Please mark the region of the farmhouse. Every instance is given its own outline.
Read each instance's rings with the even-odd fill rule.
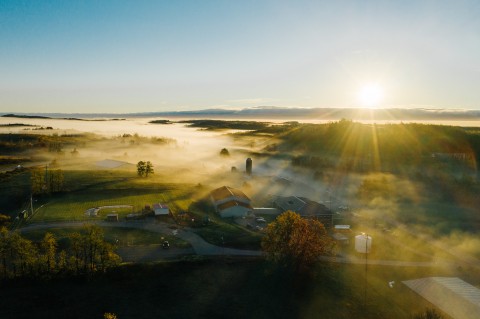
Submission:
[[[169,214],[169,209],[167,205],[161,203],[157,203],[153,205],[153,209],[155,217],[156,216],[164,216]]]
[[[304,197],[289,196],[287,197],[279,197],[274,200],[273,204],[279,211],[284,212],[289,210],[297,213],[301,216],[305,218],[315,218],[322,222],[326,228],[332,228],[332,222],[333,212],[323,205],[317,202]]]
[[[245,195],[241,190],[235,189],[227,186],[223,186],[214,190],[210,193],[210,197],[213,204],[216,212],[220,214],[221,217],[240,217],[252,214],[253,209],[250,198]]]

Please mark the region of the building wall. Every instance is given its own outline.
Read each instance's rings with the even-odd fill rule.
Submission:
[[[276,208],[254,208],[254,212],[255,214],[266,215],[277,215],[281,214],[281,210],[280,210]]]
[[[158,208],[154,210],[155,214],[155,216],[162,215],[168,215],[169,213],[169,209],[167,208]]]
[[[252,210],[248,208],[241,206],[232,206],[234,207],[230,207],[219,212],[219,213],[222,218],[231,217],[242,217],[252,213]]]
[[[250,200],[248,200],[242,197],[230,196],[231,197],[224,198],[220,200],[216,201],[215,202],[212,196],[211,199],[214,205],[216,210],[218,206],[230,201],[237,201],[248,205],[250,204]]]

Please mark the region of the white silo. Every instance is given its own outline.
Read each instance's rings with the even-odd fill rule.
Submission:
[[[360,253],[369,253],[371,249],[372,241],[372,237],[367,235],[368,234],[362,234],[355,236],[355,250]]]

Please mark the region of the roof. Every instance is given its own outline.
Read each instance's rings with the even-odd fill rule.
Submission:
[[[313,216],[326,215],[330,216],[334,213],[324,205],[306,198],[300,198],[305,201],[306,204],[298,211],[299,214],[303,216]]]
[[[218,206],[218,211],[221,211],[231,207],[240,206],[251,209],[253,209],[254,208],[250,205],[240,202],[233,200],[232,200]]]
[[[279,197],[274,201],[275,205],[284,211],[290,210],[299,214],[303,216],[313,216],[326,215],[330,216],[334,213],[324,205],[319,203],[303,197],[290,196],[288,197]]]
[[[295,196],[291,196],[287,197],[278,197],[274,202],[276,205],[284,211],[290,210],[295,212],[300,213],[301,208],[306,204],[303,200]]]
[[[404,284],[430,302],[455,319],[469,319],[480,318],[480,289],[479,289],[456,277],[429,277],[413,280],[403,281]]]
[[[168,206],[164,204],[160,203],[155,203],[157,204],[153,204],[153,208],[154,210],[157,209],[168,209]]]
[[[212,191],[211,195],[215,202],[231,197],[243,198],[244,199],[250,201],[250,198],[247,196],[240,190],[227,186],[223,186]]]

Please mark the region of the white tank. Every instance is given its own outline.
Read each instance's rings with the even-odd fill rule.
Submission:
[[[355,236],[355,250],[360,253],[369,253],[371,249],[372,241],[372,237],[365,234],[363,234]]]

